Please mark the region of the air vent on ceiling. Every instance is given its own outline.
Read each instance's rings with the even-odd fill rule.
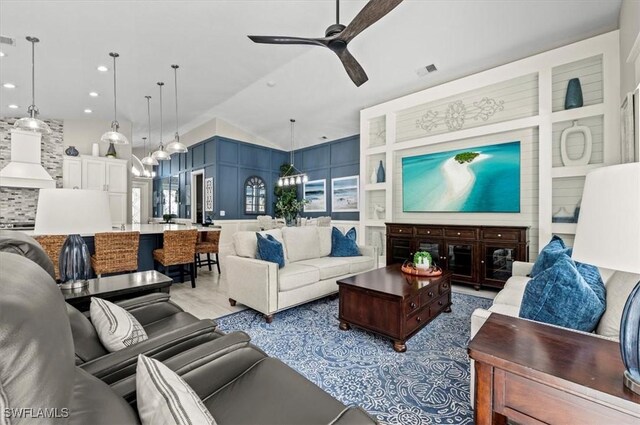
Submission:
[[[16,45],[16,41],[15,38],[13,38],[5,36],[0,36],[0,44],[5,44],[9,45],[14,46]]]
[[[417,75],[421,77],[433,72],[437,71],[437,67],[433,64],[431,64],[420,68],[416,70]]]

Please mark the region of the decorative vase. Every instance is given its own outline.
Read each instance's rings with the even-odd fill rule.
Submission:
[[[565,109],[569,109],[581,107],[583,106],[583,97],[579,78],[574,78],[569,80],[565,99]]]
[[[98,157],[100,149],[99,148],[99,144],[97,143],[93,143],[92,148],[92,156],[94,156]]]
[[[79,155],[79,153],[77,149],[73,146],[69,146],[65,151],[65,153],[66,155],[74,157]]]
[[[63,283],[59,286],[63,289],[71,289],[84,287],[88,284],[87,280],[89,279],[91,269],[89,260],[90,256],[88,248],[83,238],[78,234],[72,234],[67,237],[61,249],[59,260],[60,281]]]
[[[377,171],[377,183],[380,183],[385,182],[385,171],[382,160],[380,160],[379,165]]]
[[[639,281],[631,292],[626,302],[622,315],[620,330],[620,345],[623,362],[626,369],[624,373],[624,382],[625,386],[635,393],[640,394],[640,334],[639,330],[640,326],[640,283]]]
[[[370,183],[374,184],[377,183],[377,170],[374,168],[370,176]]]
[[[106,157],[110,157],[115,158],[117,157],[117,155],[114,144],[112,143],[110,143],[108,150],[106,154]]]

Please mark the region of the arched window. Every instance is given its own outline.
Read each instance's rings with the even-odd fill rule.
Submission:
[[[257,215],[266,213],[266,192],[264,180],[257,176],[251,176],[246,180],[244,185],[245,205],[245,214],[253,214]]]

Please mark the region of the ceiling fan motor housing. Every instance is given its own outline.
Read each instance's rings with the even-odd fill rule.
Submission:
[[[341,33],[347,26],[340,24],[333,24],[329,26],[325,32],[325,37],[330,37]],[[331,50],[336,51],[341,50],[347,47],[347,43],[340,39],[336,39],[328,42],[328,46]]]

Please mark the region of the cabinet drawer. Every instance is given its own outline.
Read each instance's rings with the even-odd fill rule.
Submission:
[[[520,231],[516,230],[502,229],[482,229],[482,239],[487,240],[495,240],[516,241],[520,241]]]
[[[426,288],[421,291],[420,296],[421,305],[425,306],[429,304],[434,301],[433,300],[439,296],[439,290],[438,285],[433,285],[432,287]]]
[[[397,235],[412,236],[413,234],[413,228],[412,226],[392,225],[390,226],[389,227],[389,234],[393,235]]]
[[[422,236],[442,236],[443,234],[443,230],[442,228],[422,227],[417,227],[416,230],[416,234]]]
[[[405,312],[407,316],[411,315],[412,314],[417,310],[419,309],[421,304],[420,301],[420,297],[416,295],[416,296],[413,297],[408,299],[404,302],[405,304]]]
[[[447,293],[451,291],[451,286],[449,281],[444,281],[446,282],[442,282],[439,286],[439,294],[443,294]]]
[[[448,304],[449,306],[450,300],[450,293],[446,293],[435,300],[429,305],[430,316],[436,316],[440,312],[445,309]]]
[[[444,228],[445,237],[449,238],[466,239],[477,239],[476,229],[464,229]]]
[[[424,322],[428,321],[429,317],[429,308],[424,308],[416,314],[406,319],[405,326],[405,331],[406,329],[405,335],[408,335],[421,326]]]

